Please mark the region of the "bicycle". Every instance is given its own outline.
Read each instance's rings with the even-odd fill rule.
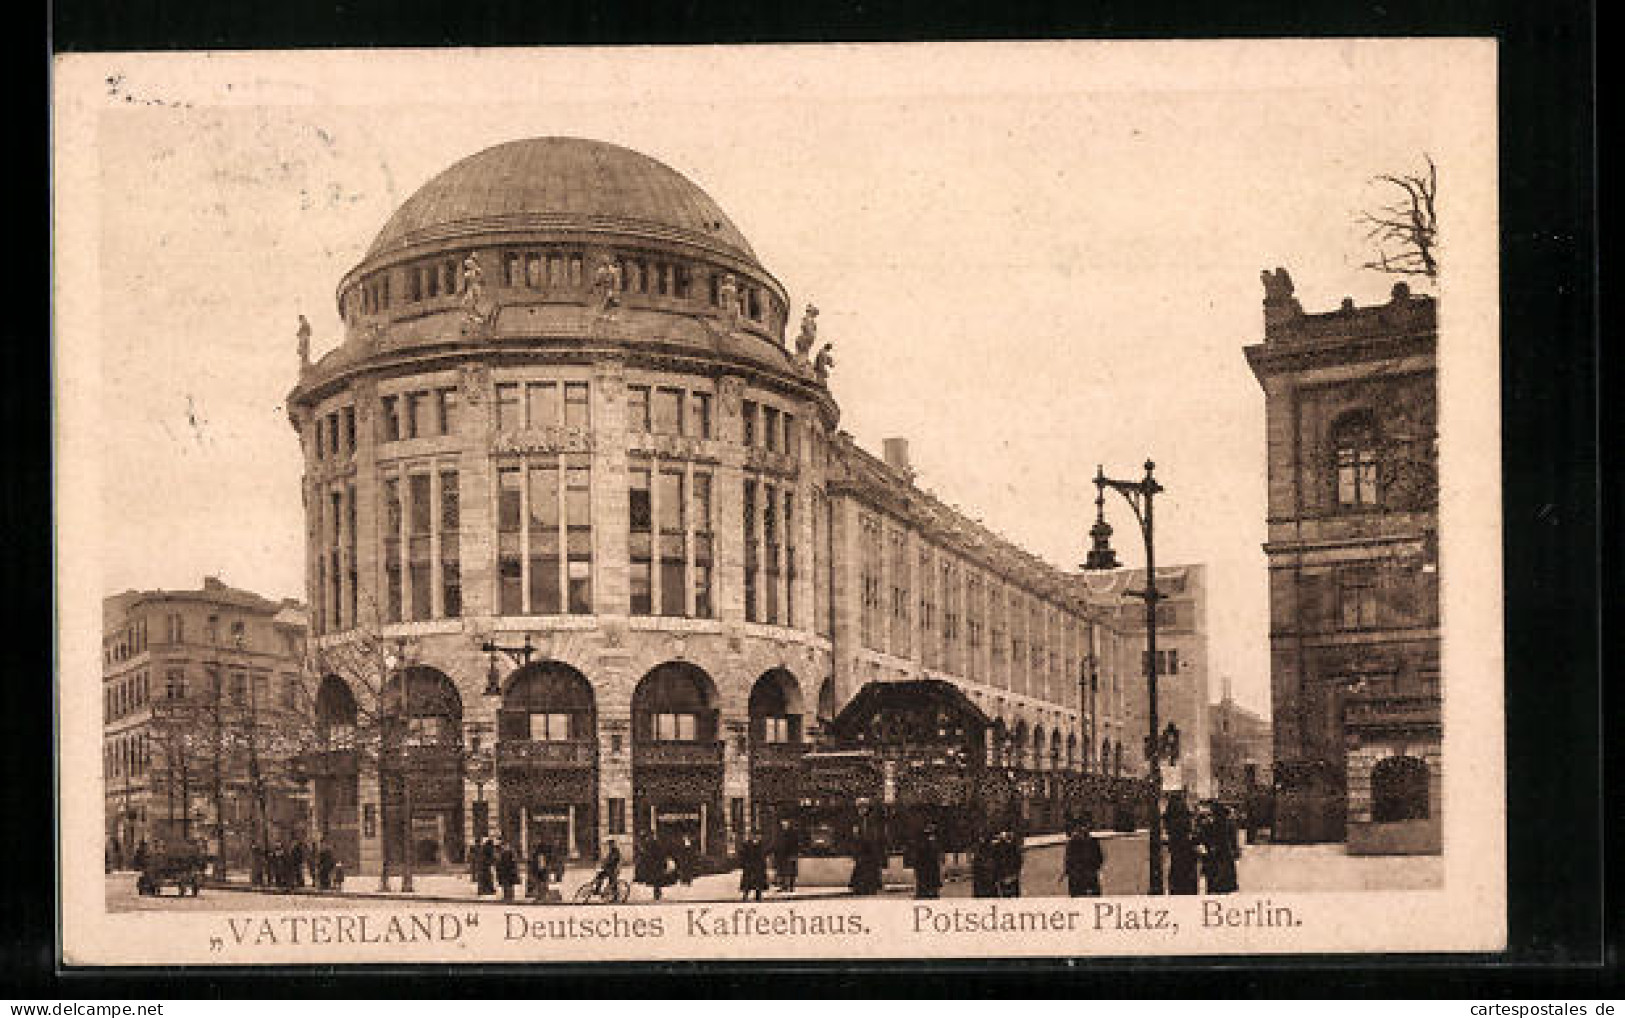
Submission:
[[[587,881],[575,890],[572,900],[575,904],[590,904],[597,903],[616,904],[625,903],[629,900],[631,891],[630,883],[624,879],[619,879],[599,885],[596,877]]]

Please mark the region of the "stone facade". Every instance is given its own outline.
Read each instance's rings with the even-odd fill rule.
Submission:
[[[1283,270],[1265,274],[1265,342],[1247,348],[1246,356],[1265,393],[1268,461],[1268,557],[1271,597],[1271,680],[1274,720],[1277,841],[1345,841],[1351,823],[1366,824],[1366,770],[1373,754],[1406,750],[1433,775],[1422,817],[1438,830],[1437,784],[1440,704],[1435,399],[1436,303],[1396,283],[1389,303],[1307,315],[1293,296],[1291,280]]]
[[[716,205],[695,186],[649,158],[597,142],[541,138],[497,147],[456,164],[402,206],[337,292],[345,337],[302,374],[287,403],[305,454],[307,573],[323,695],[316,725],[335,740],[317,795],[318,827],[354,834],[360,866],[371,871],[403,851],[404,813],[411,812],[414,860],[452,866],[470,841],[499,834],[527,850],[541,837],[588,857],[615,838],[624,850],[648,835],[690,838],[699,854],[718,861],[792,798],[784,773],[863,683],[924,676],[951,678],[1026,741],[1033,769],[1080,768],[1086,756],[1078,680],[1090,611],[1066,577],[946,507],[839,432],[826,345],[813,359],[809,325],[793,351],[784,345],[789,299]],[[886,584],[901,592],[893,643],[863,638]],[[412,718],[408,750],[390,730],[405,679]],[[872,561],[863,540],[878,528],[900,551]]]

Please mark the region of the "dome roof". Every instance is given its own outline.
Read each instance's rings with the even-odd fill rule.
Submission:
[[[641,233],[721,248],[755,261],[754,251],[719,206],[702,190],[670,167],[630,149],[602,142],[567,137],[546,137],[505,142],[463,159],[427,182],[392,215],[368,250],[368,259],[413,245],[475,233],[518,232],[541,229],[592,229]]]

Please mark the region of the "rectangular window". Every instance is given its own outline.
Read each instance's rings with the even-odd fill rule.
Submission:
[[[590,505],[591,490],[589,469],[582,467],[568,467],[565,472],[566,494],[567,561],[568,609],[570,613],[589,614],[592,610],[592,535]],[[566,390],[568,412],[569,385]]]
[[[780,538],[778,519],[777,489],[772,485],[763,485],[763,516],[764,554],[766,573],[765,593],[766,597],[765,619],[768,624],[779,624]]]
[[[780,446],[781,429],[779,411],[773,407],[767,406],[762,409],[763,418],[762,423],[762,430],[765,438],[764,445],[768,451],[779,451]]]
[[[558,426],[561,422],[562,414],[558,383],[532,383],[526,386],[527,400],[527,426],[533,429]]]
[[[400,423],[397,396],[386,396],[381,399],[380,419],[383,430],[382,441],[387,442],[394,442],[400,440]]]
[[[406,437],[410,439],[426,437],[432,434],[432,425],[428,418],[427,392],[414,392],[406,395]]]
[[[1377,592],[1374,573],[1364,569],[1346,570],[1339,578],[1340,627],[1344,629],[1370,629],[1377,627]]]
[[[327,453],[331,456],[337,456],[340,446],[339,423],[339,415],[336,411],[326,415],[326,433],[328,441]]]
[[[343,443],[346,452],[353,454],[356,449],[356,416],[354,406],[345,406],[343,410]]]
[[[505,383],[496,385],[497,421],[498,429],[504,431],[522,430],[523,426],[520,385],[512,383]]]
[[[458,428],[459,405],[460,394],[456,387],[449,387],[436,390],[438,435],[453,435]]]
[[[590,427],[589,389],[587,383],[564,383],[565,427],[584,429]]]
[[[757,484],[755,480],[748,479],[744,482],[743,503],[743,535],[745,546],[744,577],[745,613],[747,621],[759,621],[757,609],[757,572],[759,553],[756,530]]]
[[[540,741],[568,741],[572,737],[570,724],[571,716],[567,713],[552,713],[534,712],[529,715],[529,739]]]
[[[523,478],[519,468],[501,468],[498,472],[498,532],[499,610],[502,615],[523,615],[523,569],[521,555],[522,490]]]
[[[659,388],[654,392],[652,411],[653,430],[657,435],[681,435],[683,420],[682,409],[684,393],[681,389]]]
[[[790,718],[781,716],[771,716],[761,718],[762,726],[762,737],[764,742],[781,744],[792,742]]]
[[[796,456],[798,451],[797,433],[795,428],[794,417],[788,413],[784,413],[782,417],[784,434],[782,448],[783,452],[792,458]]]
[[[647,433],[651,430],[650,415],[650,386],[627,386],[627,428],[630,433]]]
[[[690,394],[690,419],[687,433],[692,437],[708,440],[712,437],[711,408],[711,395],[706,393],[695,392]]]
[[[711,474],[695,472],[692,483],[691,524],[693,531],[693,559],[694,613],[696,617],[707,618],[712,616],[711,595],[712,544],[711,507]]]
[[[683,741],[688,742],[697,741],[698,728],[696,715],[691,713],[659,713],[652,715],[652,734],[655,741]]]
[[[687,614],[685,573],[686,555],[684,475],[680,470],[662,470],[659,475],[659,486],[656,503],[659,518],[661,615],[680,616]]]
[[[794,610],[796,577],[796,534],[794,526],[794,492],[786,488],[783,494],[782,527],[784,536],[786,589],[784,605],[784,625],[795,626]]]
[[[611,798],[607,800],[609,809],[608,818],[609,833],[614,836],[623,836],[627,834],[626,815],[626,800],[622,798]]]
[[[645,465],[629,469],[630,593],[630,612],[637,615],[648,615],[653,613],[652,588],[652,541],[651,470]]]
[[[432,572],[431,549],[431,533],[434,505],[431,498],[431,479],[428,474],[414,473],[409,476],[409,565],[411,589],[411,619],[424,620],[432,616],[431,576]]]
[[[516,287],[523,284],[523,273],[519,254],[509,251],[504,257],[504,284],[509,287]]]
[[[384,542],[386,581],[386,620],[390,622],[401,622],[403,617],[401,531],[404,523],[399,480],[391,477],[385,481],[385,515]]]
[[[529,613],[550,615],[561,614],[559,526],[559,469],[552,465],[531,468],[529,472]]]
[[[758,416],[759,412],[758,404],[753,401],[747,400],[742,402],[743,426],[743,444],[748,447],[754,447],[757,443]]]
[[[454,470],[442,470],[440,474],[440,553],[441,589],[443,616],[450,618],[460,617],[462,607],[460,557],[460,502],[459,473]]]

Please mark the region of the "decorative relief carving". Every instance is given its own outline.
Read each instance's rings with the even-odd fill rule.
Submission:
[[[464,401],[472,406],[482,403],[490,385],[490,374],[488,365],[477,363],[464,363],[460,370],[460,384]]]
[[[628,436],[628,448],[630,452],[656,455],[663,458],[701,460],[716,460],[715,453],[707,449],[708,443],[704,440],[687,436],[641,433],[634,433]]]
[[[363,378],[352,385],[351,391],[355,404],[355,412],[359,428],[370,424],[375,406],[377,402],[376,381],[371,378]]]
[[[795,354],[798,359],[803,362],[807,361],[817,338],[817,317],[819,312],[817,307],[810,303],[806,307],[804,315],[800,325],[800,331],[795,340]]]
[[[725,376],[719,380],[717,388],[721,409],[727,414],[736,415],[740,412],[744,388],[744,380],[736,376]]]
[[[790,476],[796,474],[797,461],[787,454],[776,452],[753,446],[746,449],[746,466],[754,470],[786,476]]]
[[[297,344],[300,376],[307,374],[311,367],[310,348],[311,328],[305,315],[298,315]]]
[[[833,343],[825,343],[819,351],[813,364],[813,368],[816,376],[820,382],[827,381],[830,369],[836,364],[832,355]]]
[[[463,288],[462,305],[464,316],[461,332],[466,336],[489,337],[501,307],[486,287],[483,268],[476,253],[470,253],[462,264],[462,282]]]
[[[520,432],[498,433],[490,446],[493,453],[503,454],[540,452],[547,453],[565,452],[590,453],[595,449],[594,432],[579,428],[550,427]]]

